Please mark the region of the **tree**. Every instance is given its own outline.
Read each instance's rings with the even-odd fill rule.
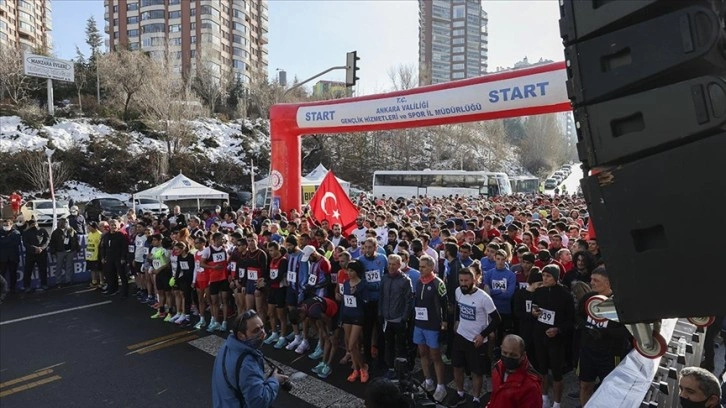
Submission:
[[[567,143],[563,136],[564,133],[558,123],[557,114],[547,114],[527,117],[524,123],[524,127],[526,135],[520,147],[520,157],[522,165],[531,173],[540,177],[544,177],[557,165],[564,162],[567,157]]]
[[[76,55],[74,71],[74,80],[77,91],[78,96],[78,100],[79,110],[81,114],[83,113],[82,98],[81,94],[84,87],[87,81],[87,64],[84,56],[78,46],[76,46]]]
[[[210,116],[214,115],[218,103],[220,102],[227,91],[228,77],[222,74],[219,65],[205,58],[200,55],[196,61],[196,72],[192,84],[192,88],[206,104],[209,109]]]
[[[35,83],[32,78],[24,74],[23,57],[22,51],[13,47],[7,47],[0,44],[0,55],[3,55],[0,59],[0,96],[7,95],[13,104],[17,105],[21,105],[26,102],[29,94],[35,87]]]
[[[390,67],[387,73],[390,80],[395,91],[401,90],[405,90],[417,87],[418,83],[418,76],[416,73],[416,69],[413,65],[399,64],[399,65]]]
[[[123,108],[123,118],[128,119],[131,104],[138,92],[146,86],[153,69],[152,59],[148,57],[145,53],[138,51],[119,50],[115,52],[98,57],[98,67],[100,75],[104,76],[106,85],[104,89],[108,89],[111,99]],[[163,102],[168,104],[168,100]]]
[[[24,159],[22,160],[23,174],[27,181],[34,189],[42,191],[49,190],[49,176],[47,156],[41,151],[33,151],[29,152],[24,152]],[[53,168],[53,183],[56,188],[62,186],[65,182],[69,180],[72,175],[71,169],[65,162],[59,161],[52,162]]]
[[[275,82],[270,82],[266,75],[262,73],[257,73],[251,82],[247,94],[247,113],[254,113],[259,117],[267,119],[269,116],[269,108],[279,101],[282,101],[285,90]],[[292,101],[291,97],[288,101]]]
[[[100,81],[98,69],[97,59],[99,55],[99,50],[104,41],[100,31],[97,26],[94,16],[92,14],[87,21],[85,33],[86,35],[86,42],[91,50],[90,64],[96,73],[96,81],[97,101],[100,106]]]

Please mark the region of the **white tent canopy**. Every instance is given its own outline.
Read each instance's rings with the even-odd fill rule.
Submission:
[[[198,203],[200,199],[209,199],[228,200],[229,196],[227,193],[212,189],[197,182],[192,180],[180,173],[179,175],[159,185],[132,195],[135,198],[143,198],[159,200],[161,202],[197,199]]]
[[[315,185],[320,185],[327,174],[330,171],[321,164],[319,164],[314,170],[307,174],[304,178],[308,180]],[[343,189],[348,193],[350,189],[350,183],[336,176],[337,181],[338,181]]]

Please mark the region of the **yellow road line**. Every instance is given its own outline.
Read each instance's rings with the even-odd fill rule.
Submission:
[[[33,379],[47,375],[52,373],[54,371],[51,369],[43,369],[45,370],[40,370],[28,375],[11,380],[1,383],[0,384],[0,389],[13,385]]]
[[[54,376],[43,378],[34,382],[9,389],[0,392],[0,398],[1,398],[20,392],[24,391],[55,381],[60,380],[62,377],[58,375],[52,375]]]
[[[134,350],[163,341],[167,340],[186,335],[195,331],[182,331],[176,333],[160,337],[142,342],[134,344],[127,346],[127,350]]]
[[[196,334],[192,335],[181,338],[171,341],[169,341],[159,344],[140,350],[138,350],[137,354],[143,354],[147,353],[164,348],[177,344],[184,343],[193,340],[197,339],[199,336]]]

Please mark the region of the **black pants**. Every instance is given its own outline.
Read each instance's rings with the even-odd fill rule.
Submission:
[[[25,261],[23,281],[25,289],[30,289],[33,270],[37,264],[38,269],[38,273],[42,287],[47,287],[48,257],[48,253],[44,251],[39,254],[35,254],[27,253]]]
[[[121,263],[121,259],[116,260],[108,260],[104,265],[104,271],[108,287],[107,292],[114,292],[118,291],[118,280],[121,279],[121,294],[124,296],[128,296],[129,291],[128,286],[128,278],[125,265]]]
[[[378,315],[378,301],[369,301],[364,308],[363,337],[364,354],[367,362],[372,363],[371,347],[372,335],[374,329],[379,331],[379,337],[378,335],[379,343],[381,338],[380,333],[380,327],[377,327]]]
[[[701,367],[711,371],[715,371],[715,339],[721,330],[724,317],[720,316],[715,318],[714,323],[706,328],[704,339],[703,350],[704,351],[703,360]]]
[[[14,292],[16,288],[17,282],[17,277],[18,261],[0,261],[0,276],[7,276],[7,281],[9,286],[9,290]]]
[[[408,331],[406,323],[394,323],[388,322],[386,325],[384,334],[385,340],[385,362],[389,369],[394,369],[394,362],[396,358],[406,358],[407,356]]]

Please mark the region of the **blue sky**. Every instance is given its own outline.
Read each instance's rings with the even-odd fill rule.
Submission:
[[[302,80],[332,66],[344,65],[346,52],[357,50],[359,58],[359,94],[383,92],[391,88],[388,72],[390,68],[402,64],[416,67],[418,55],[418,4],[416,0],[338,0],[316,1],[294,0],[269,0],[270,25],[269,30],[269,75],[274,76],[277,68],[286,69],[290,81],[296,76]],[[542,57],[558,61],[563,59],[562,48],[558,25],[559,14],[556,0],[489,0],[482,3],[489,16],[489,67],[510,66],[527,55],[532,61]],[[54,53],[61,58],[74,58],[76,44],[87,54],[88,48],[85,43],[85,20],[94,15],[101,30],[103,26],[103,0],[53,0],[53,31]],[[322,79],[344,80],[344,71],[330,72]]]

